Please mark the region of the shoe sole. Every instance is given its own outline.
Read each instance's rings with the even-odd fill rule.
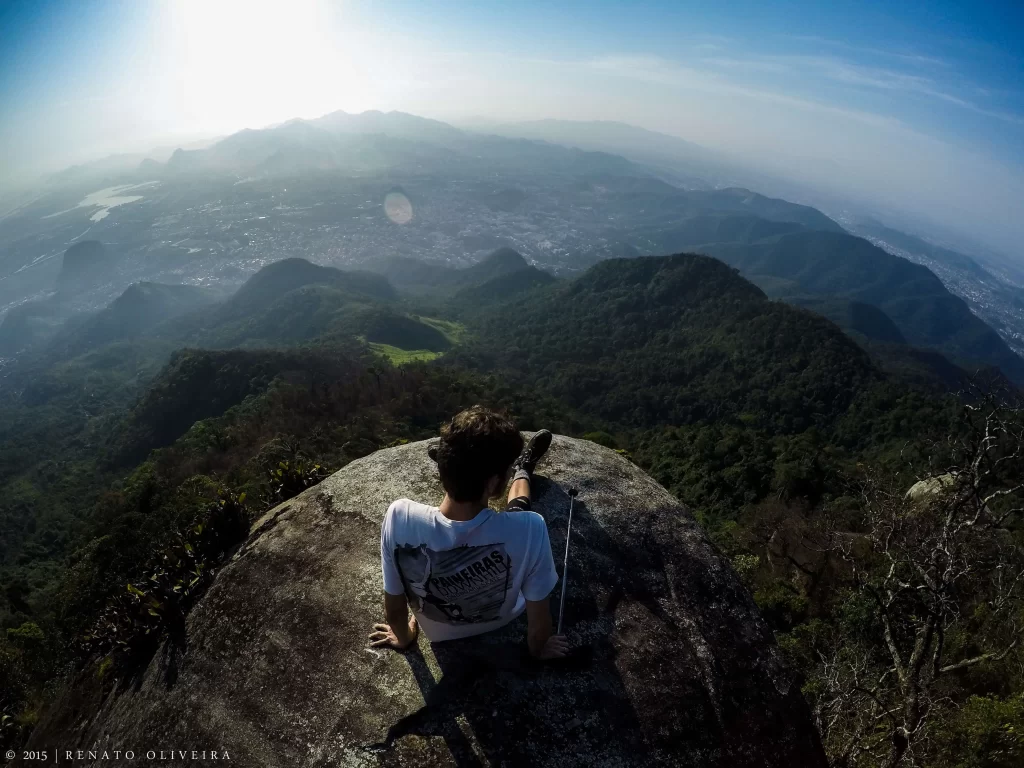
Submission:
[[[553,434],[548,430],[540,430],[528,441],[526,449],[536,449],[539,445],[543,444],[543,448],[537,456],[530,461],[534,468],[543,459],[551,445]]]

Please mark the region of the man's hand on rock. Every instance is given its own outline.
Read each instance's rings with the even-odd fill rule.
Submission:
[[[547,640],[542,647],[536,658],[540,660],[551,660],[564,658],[570,649],[566,635],[552,635]]]
[[[400,632],[396,632],[389,624],[381,623],[373,624],[374,631],[369,636],[370,648],[391,648],[397,650],[405,650],[415,642],[418,634],[418,625],[414,616],[410,616],[406,627],[403,631],[399,625]]]

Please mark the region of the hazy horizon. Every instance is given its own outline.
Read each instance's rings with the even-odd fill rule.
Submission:
[[[617,121],[672,135],[736,157],[754,169],[947,223],[1018,256],[1024,225],[1017,213],[1024,193],[1024,12],[1010,5],[962,10],[951,4],[817,8],[808,2],[680,9],[672,5],[564,4],[555,9],[542,4],[454,6],[405,3],[277,2],[131,3],[124,0],[48,1],[7,3],[0,10],[0,166],[7,181],[54,170],[88,159],[330,113],[396,110],[454,122],[476,117],[502,122],[548,119]]]

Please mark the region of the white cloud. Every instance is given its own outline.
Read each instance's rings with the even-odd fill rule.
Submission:
[[[716,93],[729,93],[757,100],[770,102],[803,110],[839,116],[870,125],[898,129],[907,129],[899,119],[864,111],[844,108],[800,97],[769,89],[745,85],[717,72],[683,66],[659,57],[625,55],[603,57],[582,62],[584,66],[616,76],[636,79],[659,84]]]
[[[1024,116],[982,106],[969,98],[952,93],[949,86],[945,86],[932,77],[889,68],[869,66],[836,56],[810,55],[712,56],[702,58],[702,63],[717,69],[738,72],[796,76],[808,80],[823,79],[837,84],[881,91],[908,93],[940,101],[977,114],[1013,124],[1024,124]],[[987,98],[992,95],[986,89],[972,85],[964,87],[977,96]]]
[[[851,44],[844,41],[810,35],[791,35],[787,38],[799,42],[810,43],[875,57],[901,60],[913,64],[933,67],[950,68],[951,64],[943,59],[914,52],[892,50]]]

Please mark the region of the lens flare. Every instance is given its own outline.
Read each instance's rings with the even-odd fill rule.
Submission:
[[[387,216],[392,222],[400,225],[404,225],[410,222],[413,217],[413,208],[411,203],[405,194],[400,192],[390,192],[385,196],[384,203],[384,209]]]

